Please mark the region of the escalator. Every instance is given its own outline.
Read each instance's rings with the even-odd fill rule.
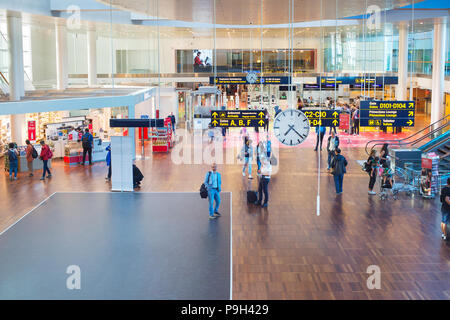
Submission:
[[[448,131],[420,147],[418,148],[424,153],[434,152],[439,156],[440,160],[440,171],[450,171],[450,131]]]
[[[408,137],[401,139],[372,140],[367,143],[365,149],[365,150],[368,155],[373,148],[380,148],[383,144],[388,143],[391,148],[397,148],[395,149],[403,148],[407,149],[412,148],[418,149],[425,153],[435,152],[440,158],[439,168],[441,173],[450,173],[450,115],[450,114],[422,129]]]

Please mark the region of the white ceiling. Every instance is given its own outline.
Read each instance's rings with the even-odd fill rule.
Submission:
[[[99,2],[136,13],[142,13],[162,19],[166,19],[193,22],[214,23],[214,11],[216,12],[216,24],[236,25],[261,24],[261,7],[262,9],[262,25],[289,23],[289,12],[291,0],[96,0]],[[366,3],[378,6],[382,9],[391,9],[405,6],[413,2],[409,0],[372,0],[368,1],[360,0],[294,0],[294,22],[298,22],[342,18],[363,14],[366,10]],[[415,0],[416,4],[423,0]],[[214,10],[214,1],[216,9]]]

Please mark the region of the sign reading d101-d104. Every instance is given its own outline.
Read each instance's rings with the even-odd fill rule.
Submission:
[[[339,113],[338,111],[332,110],[302,110],[308,119],[311,127],[316,127],[320,126],[327,127],[338,127],[340,122]]]
[[[213,127],[264,127],[266,123],[266,110],[211,110],[211,123]]]
[[[360,101],[360,126],[365,127],[377,126],[394,127],[409,127],[414,126],[415,108],[415,101]]]

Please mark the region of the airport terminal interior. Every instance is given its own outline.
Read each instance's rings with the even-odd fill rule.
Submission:
[[[279,300],[450,300],[450,6],[449,0],[27,0],[18,1],[0,0],[0,173],[0,299]]]

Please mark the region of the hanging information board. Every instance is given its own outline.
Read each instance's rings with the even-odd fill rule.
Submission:
[[[324,127],[338,127],[340,122],[339,113],[338,111],[334,110],[304,110],[303,112],[307,117],[309,121],[311,127],[323,126]]]
[[[415,101],[360,101],[360,126],[365,127],[377,126],[394,127],[410,127],[414,126],[415,114]]]
[[[266,123],[266,110],[211,110],[211,125],[214,127],[264,127]]]

